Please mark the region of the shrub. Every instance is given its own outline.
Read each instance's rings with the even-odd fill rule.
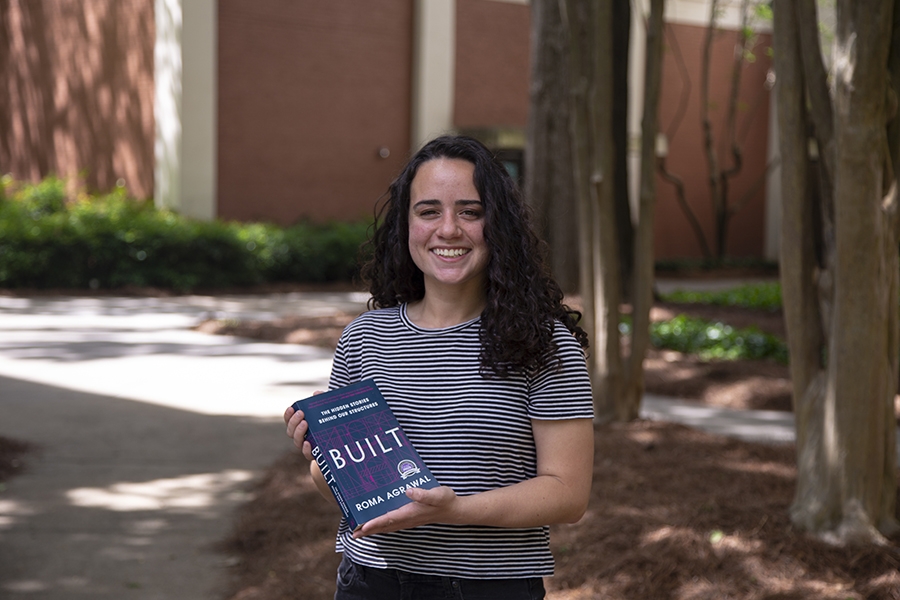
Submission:
[[[6,177],[0,187],[0,287],[69,288],[119,288],[127,286],[151,286],[183,291],[201,288],[218,288],[276,282],[310,282],[349,281],[355,275],[357,252],[366,235],[366,223],[317,225],[301,224],[287,229],[263,223],[205,222],[188,219],[170,211],[156,209],[151,202],[129,199],[121,188],[100,197],[81,194],[74,200],[66,198],[64,181],[49,177],[37,185],[19,185]]]
[[[722,291],[691,291],[679,290],[661,295],[664,300],[677,303],[693,303],[723,306],[737,306],[745,308],[776,311],[782,307],[781,288],[778,282],[766,282],[768,283],[748,284]]]
[[[672,319],[662,322],[656,322],[651,325],[651,342],[655,347],[674,350],[685,353],[696,354],[703,360],[719,359],[728,360],[751,359],[773,359],[783,364],[788,364],[788,350],[785,342],[776,336],[763,332],[755,327],[736,329],[723,323],[714,323],[680,314]]]

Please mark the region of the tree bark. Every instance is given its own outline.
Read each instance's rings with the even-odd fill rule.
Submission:
[[[532,205],[542,237],[548,243],[550,267],[555,279],[567,294],[578,291],[578,251],[577,236],[573,235],[577,228],[577,214],[572,166],[572,147],[569,136],[569,105],[567,93],[567,70],[565,37],[557,0],[534,0],[531,5],[532,31],[530,105],[525,158],[525,185],[526,197]]]
[[[640,193],[638,211],[638,223],[635,238],[633,277],[632,329],[630,349],[627,361],[627,378],[619,412],[620,418],[630,420],[638,417],[644,390],[644,361],[650,342],[650,311],[653,300],[654,262],[654,212],[656,200],[656,138],[659,128],[658,110],[661,88],[664,0],[651,0],[646,42],[645,88],[641,135]]]
[[[886,134],[886,77],[893,0],[839,1],[833,96],[819,97],[823,93],[817,37],[810,35],[810,3],[778,0],[773,5],[775,20],[775,52],[782,170],[783,224],[781,273],[797,428],[798,475],[797,492],[790,512],[795,525],[836,543],[883,541],[882,535],[896,531],[896,441],[893,402],[898,376],[898,251],[896,196],[891,165]],[[814,188],[806,157],[806,120],[811,115],[821,152],[821,199],[817,204],[809,192]],[[806,113],[807,94],[812,115]]]
[[[596,419],[600,421],[616,420],[618,403],[622,397],[623,367],[620,348],[619,319],[619,305],[621,301],[618,236],[616,230],[614,184],[614,147],[612,139],[612,47],[611,42],[612,8],[609,3],[598,3],[587,0],[559,0],[569,44],[571,135],[573,146],[573,162],[579,210],[579,247],[580,281],[585,327],[591,337],[592,348],[589,357],[589,367],[593,383]]]
[[[813,242],[816,228],[809,190],[810,173],[807,146],[805,96],[805,79],[798,30],[799,26],[798,15],[793,5],[783,1],[773,3],[777,107],[781,159],[782,215],[780,272],[784,313],[789,347],[793,403],[797,430],[798,480],[792,512],[793,521],[810,530],[812,523],[806,512],[814,512],[818,497],[826,479],[826,462],[822,452],[823,440],[825,373],[821,360],[825,339],[817,298],[819,290],[815,284],[818,263]]]
[[[704,147],[707,162],[710,199],[715,225],[715,248],[716,258],[722,259],[724,255],[723,241],[720,235],[719,226],[725,205],[725,201],[721,187],[721,182],[719,162],[714,142],[712,122],[709,114],[711,101],[710,96],[710,72],[712,57],[712,46],[717,28],[716,23],[718,12],[718,0],[712,0],[707,28],[703,46],[701,74],[700,116]]]
[[[591,100],[597,152],[590,173],[591,200],[597,207],[594,233],[599,249],[599,259],[594,265],[593,285],[595,294],[596,346],[593,355],[596,414],[603,420],[626,418],[620,412],[620,404],[623,397],[623,366],[619,328],[620,314],[619,309],[622,299],[619,263],[619,237],[616,224],[615,185],[615,148],[612,129],[613,93],[613,66],[612,35],[613,13],[611,3],[601,2],[592,4],[594,31],[592,59],[593,82]]]
[[[895,367],[888,362],[897,352],[889,347],[892,320],[896,320],[897,309],[895,288],[898,245],[882,209],[887,191],[883,188],[886,143],[885,84],[890,35],[892,0],[850,2],[838,1],[834,83],[836,165],[834,197],[836,244],[834,322],[829,347],[827,410],[833,413],[833,426],[827,430],[833,442],[832,457],[840,457],[834,500],[837,505],[829,516],[836,521],[836,534],[840,540],[877,540],[875,528],[892,530],[896,525],[893,499],[896,493],[895,421],[886,418],[886,406],[892,406],[896,383],[891,380]]]
[[[572,178],[574,183],[577,226],[579,281],[582,309],[582,327],[588,334],[592,346],[591,354],[597,351],[597,335],[594,286],[587,284],[593,280],[595,262],[599,260],[594,225],[596,208],[591,200],[589,177],[594,151],[588,97],[589,79],[585,67],[586,32],[583,27],[589,16],[587,3],[577,0],[557,0],[566,41],[565,52],[568,75],[567,86],[569,121],[569,137],[572,150]]]
[[[628,115],[629,93],[628,60],[631,22],[631,2],[612,2],[611,30],[612,34],[612,56],[616,57],[612,62],[612,137],[615,150],[614,161],[614,184],[616,220],[619,246],[619,264],[621,268],[621,288],[624,295],[631,295],[635,246],[635,222],[633,218],[629,194],[628,175]]]

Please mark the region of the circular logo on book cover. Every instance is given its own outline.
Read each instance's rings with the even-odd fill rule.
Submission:
[[[402,478],[406,479],[411,476],[418,474],[420,471],[419,467],[417,466],[415,462],[409,459],[404,459],[398,463],[398,470]]]

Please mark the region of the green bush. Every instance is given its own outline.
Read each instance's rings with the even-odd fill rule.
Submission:
[[[778,310],[782,307],[781,288],[778,282],[766,282],[768,283],[748,284],[730,289],[718,291],[690,291],[680,290],[660,295],[664,300],[677,303],[688,303],[705,304],[721,306],[735,306],[763,310]]]
[[[754,327],[738,329],[724,323],[707,321],[682,314],[670,320],[650,323],[651,344],[656,348],[673,350],[696,355],[704,360],[772,359],[784,364],[788,363],[788,351],[786,343],[778,337]],[[779,310],[782,304],[780,283],[775,282],[744,285],[720,291],[696,291],[680,290],[660,295],[664,301],[685,304],[703,304],[721,306],[733,306],[758,310]],[[630,330],[631,323],[629,318],[619,326],[625,334]]]
[[[194,221],[170,211],[156,209],[151,202],[132,200],[120,189],[103,196],[80,195],[75,199],[66,199],[65,182],[51,177],[35,185],[20,185],[6,177],[0,186],[0,287],[67,288],[119,288],[127,286],[151,286],[183,291],[201,288],[220,288],[264,283],[350,281],[356,273],[358,249],[365,239],[367,223],[311,225],[303,223],[286,229],[263,223],[211,222]]]
[[[271,265],[268,270],[273,281],[301,281],[310,282],[349,281],[357,274],[360,248],[367,235],[368,223],[356,223],[335,223],[327,225],[300,224],[279,232],[269,242],[272,246],[270,254]]]
[[[655,347],[698,355],[703,360],[773,359],[783,364],[788,364],[788,350],[785,342],[776,336],[763,332],[755,327],[737,329],[719,322],[714,323],[684,315],[679,315],[665,322],[656,322],[651,325],[651,342]]]

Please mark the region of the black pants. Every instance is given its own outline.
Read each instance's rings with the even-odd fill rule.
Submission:
[[[540,600],[546,597],[541,577],[521,579],[468,579],[415,574],[393,569],[380,569],[358,565],[344,556],[338,570],[335,600]]]

